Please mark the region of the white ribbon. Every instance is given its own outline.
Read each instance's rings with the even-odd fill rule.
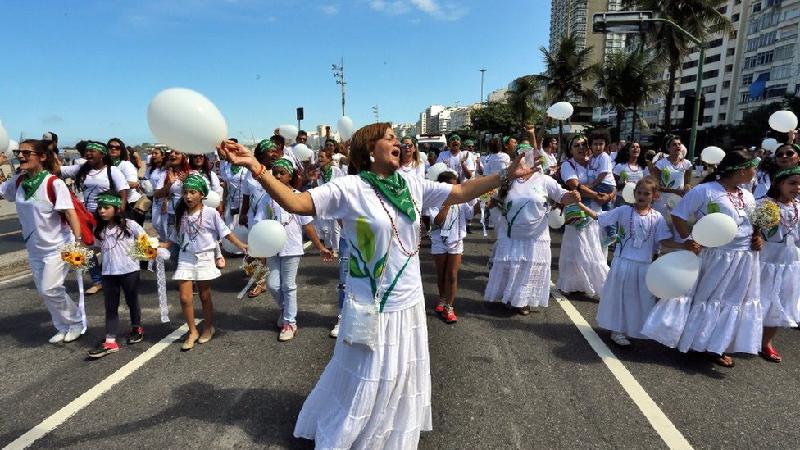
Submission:
[[[486,202],[481,201],[480,204],[480,222],[482,226],[483,236],[486,237],[488,236],[487,231],[485,220],[485,214]]]
[[[75,270],[79,292],[79,301],[78,305],[80,312],[81,316],[82,328],[81,334],[83,334],[87,331],[88,323],[87,318],[85,310],[85,298],[83,278],[83,270]]]
[[[241,300],[254,283],[255,283],[260,279],[264,277],[269,273],[269,269],[265,266],[261,265],[260,267],[256,269],[244,288],[236,297]]]
[[[159,301],[160,317],[161,323],[166,323],[170,321],[169,316],[169,308],[167,300],[166,287],[166,278],[165,274],[164,261],[170,258],[170,253],[167,249],[159,248],[155,260],[151,260],[148,265],[148,270],[153,271],[153,266],[155,266],[158,299]]]

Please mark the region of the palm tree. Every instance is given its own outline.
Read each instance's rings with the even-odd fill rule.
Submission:
[[[532,75],[526,75],[515,79],[512,83],[512,88],[508,93],[508,103],[511,108],[519,118],[522,129],[529,123],[529,119],[535,114],[534,96],[539,90],[540,84],[536,77]]]
[[[616,51],[607,55],[602,65],[595,66],[595,75],[596,81],[595,88],[601,99],[602,103],[612,106],[616,112],[616,128],[618,137],[621,137],[621,126],[622,120],[629,102],[626,96],[627,92],[625,83],[628,72],[628,68],[629,58],[627,53],[623,51]]]
[[[631,9],[651,11],[658,17],[668,19],[679,25],[703,43],[709,36],[719,32],[731,32],[733,27],[729,19],[717,10],[729,2],[725,0],[624,0],[623,7]],[[675,81],[683,59],[690,53],[692,42],[681,32],[669,24],[660,23],[655,26],[654,32],[645,36],[646,41],[650,43],[656,51],[658,56],[667,62],[669,75],[665,108],[665,128],[667,132],[671,131],[672,107],[675,91]]]
[[[595,69],[589,64],[589,60],[592,47],[579,49],[577,38],[574,34],[562,38],[557,49],[554,53],[543,47],[539,49],[544,58],[546,68],[545,72],[535,77],[545,89],[547,99],[554,102],[567,101],[577,99],[592,100],[595,96],[593,91],[584,87],[583,83],[593,77]],[[561,146],[563,131],[563,123],[559,121],[559,146]]]
[[[658,57],[648,51],[639,50],[629,53],[626,59],[626,74],[624,86],[626,98],[633,111],[631,135],[629,139],[634,140],[637,120],[637,111],[639,107],[653,100],[662,94],[665,86],[664,81],[660,79],[663,68],[659,63]]]

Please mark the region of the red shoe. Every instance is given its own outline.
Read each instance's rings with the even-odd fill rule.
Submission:
[[[457,322],[458,319],[454,311],[454,307],[445,307],[444,311],[442,316],[444,321],[449,324]]]
[[[434,311],[437,313],[442,314],[445,310],[445,302],[441,301],[439,302],[438,302],[434,308]]]
[[[773,347],[763,347],[761,352],[758,352],[760,356],[768,361],[778,363],[782,362],[782,358],[779,352]]]

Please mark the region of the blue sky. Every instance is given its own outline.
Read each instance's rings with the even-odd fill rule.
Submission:
[[[412,123],[429,104],[468,104],[480,100],[480,68],[486,68],[485,93],[502,87],[517,76],[542,71],[540,46],[547,46],[550,0],[331,0],[311,1],[289,0],[87,0],[83,1],[1,0],[0,5],[2,53],[5,69],[0,77],[0,119],[12,137],[37,137],[49,129],[58,133],[64,145],[82,138],[105,139],[117,135],[130,144],[153,140],[146,123],[147,104],[160,89],[185,86],[207,95],[225,115],[232,137],[267,137],[278,124],[295,122],[295,107],[305,107],[304,129],[323,123],[334,125],[341,113],[339,88],[334,81],[330,66],[344,56],[347,83],[347,113],[358,126],[374,121],[371,108],[378,104],[381,120]]]

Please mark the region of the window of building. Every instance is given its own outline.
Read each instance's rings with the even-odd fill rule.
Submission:
[[[726,52],[726,56],[734,56],[735,52],[735,49],[733,48],[728,48]]]
[[[727,6],[723,6],[717,9],[717,11],[722,15],[726,14],[727,10]]]
[[[703,119],[703,123],[711,123],[713,119],[712,116],[708,115],[710,116],[704,116]]]
[[[702,74],[702,79],[704,80],[717,77],[719,74],[719,70],[709,70],[711,71],[707,71]]]
[[[725,121],[726,119],[726,113],[719,113],[718,117],[719,121]]]
[[[774,59],[779,61],[793,58],[795,50],[795,44],[792,43],[781,47],[776,48],[774,51]]]
[[[720,61],[721,55],[722,54],[715,54],[717,55],[713,55],[706,57],[704,63],[706,64]]]
[[[716,93],[717,89],[717,85],[716,84],[712,84],[714,85],[703,87],[702,90],[703,94],[705,94]]]
[[[723,97],[721,98],[720,99],[720,103],[719,101],[720,106],[722,106],[727,105],[728,101],[728,97]]]
[[[753,13],[761,11],[762,7],[762,6],[761,2],[757,2],[752,5],[752,11]]]
[[[722,37],[718,39],[716,39],[708,43],[708,45],[707,49],[710,49],[718,47],[722,45],[723,41]]]
[[[752,84],[753,78],[753,74],[747,74],[743,76],[742,81],[742,85],[745,86]]]
[[[725,80],[722,85],[723,89],[729,89],[731,85],[731,81],[729,80]]]
[[[714,100],[707,100],[705,103],[705,108],[712,108],[716,106],[716,101]]]
[[[684,70],[695,67],[698,65],[698,61],[696,60],[692,61],[689,61],[683,64],[682,67]]]
[[[750,100],[749,93],[745,92],[745,93],[740,94],[740,103],[748,103]]]
[[[681,76],[680,82],[683,83],[688,83],[693,82],[697,80],[697,75],[690,75],[682,77]]]
[[[730,65],[726,65],[725,70],[726,73],[732,72],[733,70],[733,64],[728,64]]]
[[[731,21],[734,22],[734,23],[739,21],[740,19],[740,14],[738,13],[734,14],[733,14],[731,18]]]

